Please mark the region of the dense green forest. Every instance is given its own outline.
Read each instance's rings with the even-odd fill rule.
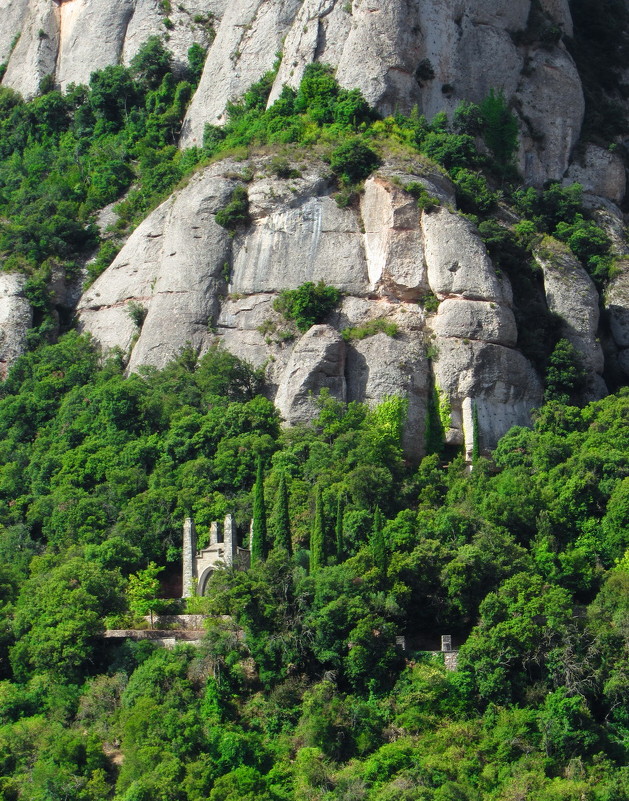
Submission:
[[[0,791],[5,801],[324,801],[517,801],[614,801],[629,798],[629,599],[629,393],[625,390],[580,408],[583,372],[546,307],[530,251],[547,235],[562,240],[581,259],[600,288],[615,270],[609,240],[581,206],[581,187],[521,188],[512,163],[517,131],[503,96],[493,93],[480,105],[463,104],[451,120],[410,115],[379,119],[357,92],[342,90],[324,65],[310,66],[298,91],[288,90],[266,111],[272,72],[250,89],[222,129],[207,126],[203,148],[181,152],[175,145],[204,54],[192,48],[188,75],[173,78],[169,54],[152,38],[128,68],[111,66],[63,94],[44,81],[41,96],[29,103],[0,87],[0,257],[4,269],[28,273],[27,295],[38,312],[29,347],[0,388]],[[393,396],[376,408],[320,396],[318,417],[311,425],[285,429],[265,391],[263,374],[215,347],[201,359],[187,349],[164,370],[145,369],[125,378],[125,353],[103,359],[88,339],[71,330],[59,337],[48,283],[54,268],[74,276],[91,253],[90,280],[109,264],[125,234],[179,182],[211,160],[264,148],[278,177],[291,175],[293,155],[305,146],[327,160],[338,181],[337,203],[351,203],[363,180],[388,153],[405,152],[440,165],[456,185],[458,205],[475,220],[493,258],[514,284],[521,348],[545,377],[547,402],[536,414],[533,429],[512,429],[489,458],[476,453],[473,466],[445,448],[437,418],[429,416],[428,454],[417,466],[406,459],[400,443],[407,408]],[[147,608],[158,567],[170,575],[179,568],[182,520],[192,514],[201,537],[229,511],[243,533],[255,515],[254,566],[247,572],[216,571],[205,599],[193,599],[188,610],[210,615],[203,645],[166,651],[146,641],[113,645],[100,637],[105,627],[134,626]],[[423,650],[447,633],[461,646],[457,672],[446,672],[441,656]],[[247,223],[246,190],[223,209],[222,224],[236,230]],[[117,227],[103,235],[94,224],[97,210],[117,200]],[[308,312],[284,295],[283,308],[300,328],[309,326]],[[407,187],[423,209],[436,202],[420,185]],[[516,224],[496,220],[496,210],[507,207]]]
[[[260,393],[260,375],[224,352],[214,350],[199,361],[188,351],[163,371],[148,370],[124,379],[119,358],[101,365],[89,341],[72,333],[21,358],[3,387],[0,411],[2,606],[0,759],[4,799],[226,799],[621,799],[629,796],[627,756],[629,525],[629,394],[625,391],[580,409],[553,401],[539,410],[533,430],[515,428],[501,441],[491,460],[478,457],[471,472],[460,456],[443,461],[436,452],[412,467],[399,446],[405,405],[395,397],[374,409],[321,397],[319,417],[311,426],[281,430],[274,406]],[[98,637],[104,626],[134,625],[133,588],[150,563],[178,566],[182,519],[192,512],[203,536],[210,521],[232,510],[242,530],[247,530],[257,484],[266,510],[266,537],[250,572],[216,571],[205,599],[194,600],[190,609],[212,614],[203,646],[166,651],[145,641],[113,647]],[[440,658],[416,650],[450,632],[461,645],[458,671],[448,674]],[[395,643],[405,635],[407,651]]]

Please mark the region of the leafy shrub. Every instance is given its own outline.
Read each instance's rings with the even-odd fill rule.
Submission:
[[[130,66],[131,75],[148,89],[154,89],[158,88],[166,74],[172,72],[172,55],[164,46],[159,36],[154,35],[147,39],[136,55],[131,59]]]
[[[301,177],[299,171],[291,167],[289,162],[284,158],[277,156],[271,160],[269,167],[272,174],[281,179],[288,179]]]
[[[378,167],[381,161],[378,155],[361,138],[355,137],[342,144],[333,151],[331,155],[330,164],[333,172],[345,184],[355,183],[365,179]]]
[[[479,173],[462,168],[455,171],[453,176],[455,185],[457,202],[462,211],[467,213],[486,214],[495,205],[497,198],[496,194],[489,189],[486,179]]]
[[[194,86],[198,85],[204,67],[206,52],[204,48],[196,42],[187,50],[188,68],[188,75],[191,82]]]
[[[591,220],[585,220],[582,215],[576,214],[572,223],[559,223],[554,232],[556,237],[567,244],[575,255],[582,261],[599,287],[602,287],[609,278],[613,262],[610,255],[611,241],[605,232]]]
[[[416,199],[418,208],[424,211],[429,212],[440,205],[439,199],[430,194],[421,182],[410,182],[403,188],[408,192]]]
[[[113,262],[120,249],[113,241],[107,240],[101,244],[97,255],[87,266],[88,282],[91,283]]]
[[[439,304],[439,299],[433,293],[429,293],[421,297],[421,304],[424,310],[430,313],[434,313],[438,310]]]
[[[135,325],[139,328],[141,328],[147,313],[147,309],[140,303],[136,301],[130,301],[127,306],[127,313]]]
[[[582,194],[582,186],[577,183],[564,187],[557,183],[552,183],[545,189],[541,191],[531,187],[516,190],[511,197],[517,211],[523,216],[533,221],[542,232],[552,233],[560,222],[571,222],[577,213],[581,212]]]
[[[322,280],[317,283],[307,282],[294,290],[283,290],[274,302],[273,308],[290,320],[294,321],[299,331],[304,332],[314,325],[323,321],[328,314],[336,307],[341,298],[341,293],[337,288],[325,285]]]
[[[481,160],[473,137],[467,134],[455,134],[442,130],[436,129],[426,134],[421,143],[421,150],[425,155],[439,163],[448,170],[456,168],[467,168],[479,165]],[[435,129],[435,120],[431,126]]]
[[[244,186],[238,185],[234,189],[229,203],[222,209],[218,211],[215,216],[216,222],[223,227],[234,232],[237,228],[246,226],[250,223],[249,210],[248,212],[249,204],[247,191]]]
[[[356,327],[343,329],[342,336],[345,341],[361,340],[379,333],[384,333],[391,337],[395,337],[399,330],[399,326],[394,322],[381,317],[370,321]]]

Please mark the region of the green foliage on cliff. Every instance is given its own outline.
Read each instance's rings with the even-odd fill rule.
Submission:
[[[305,332],[313,325],[324,322],[325,319],[341,300],[341,293],[336,287],[326,285],[321,281],[316,284],[312,282],[306,282],[294,290],[282,290],[272,305],[274,309],[282,314],[285,318],[294,322],[299,331]]]

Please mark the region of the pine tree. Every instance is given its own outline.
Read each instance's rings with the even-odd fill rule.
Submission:
[[[341,493],[339,493],[337,501],[337,506],[335,526],[335,540],[337,563],[340,564],[344,558],[344,541],[343,522],[344,508],[343,497]]]
[[[312,574],[324,565],[325,557],[325,550],[324,543],[325,535],[324,531],[325,525],[323,509],[322,487],[318,485],[316,495],[315,515],[310,540],[310,573]]]
[[[383,575],[386,573],[387,565],[387,557],[386,546],[383,533],[382,513],[377,506],[374,513],[374,518],[370,541],[370,548],[375,566],[380,570]]]
[[[285,474],[281,473],[274,507],[272,528],[274,537],[274,546],[284,550],[290,555],[292,555],[292,546],[289,511],[288,504],[288,493]]]
[[[252,539],[251,544],[251,565],[266,559],[268,549],[267,544],[267,530],[266,511],[264,498],[263,473],[262,460],[258,456],[256,480],[254,487]]]

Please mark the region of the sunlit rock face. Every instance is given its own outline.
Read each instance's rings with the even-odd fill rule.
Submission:
[[[366,183],[358,201],[348,209],[337,206],[327,164],[299,163],[300,176],[286,181],[272,176],[264,158],[250,164],[223,162],[205,169],[158,208],[135,231],[110,267],[79,299],[78,319],[105,351],[118,347],[127,354],[129,371],[146,364],[162,367],[188,345],[201,354],[216,342],[258,366],[264,366],[271,393],[287,422],[300,422],[315,414],[314,398],[322,387],[339,399],[376,403],[391,394],[403,394],[410,404],[404,445],[415,458],[422,454],[430,398],[437,392],[447,410],[447,439],[472,451],[475,428],[482,448],[490,448],[511,425],[527,423],[542,397],[540,378],[520,350],[510,282],[497,273],[473,224],[456,212],[454,189],[443,173],[422,161],[384,164]],[[343,88],[358,88],[383,115],[416,109],[430,118],[443,110],[450,115],[462,100],[481,102],[491,90],[502,91],[520,125],[517,164],[524,181],[541,187],[547,180],[582,183],[586,200],[610,235],[619,258],[616,275],[603,299],[606,325],[601,333],[598,293],[580,266],[564,253],[551,260],[538,253],[548,308],[560,318],[563,333],[582,355],[589,377],[591,398],[603,393],[603,352],[619,375],[629,374],[629,298],[622,204],[627,185],[620,155],[593,144],[577,148],[585,110],[581,80],[562,37],[574,34],[569,0],[390,0],[385,3],[338,0],[196,0],[168,7],[153,0],[1,0],[0,61],[7,66],[2,84],[32,98],[44,76],[52,75],[59,87],[88,82],[91,72],[108,64],[129,63],[147,37],[161,34],[174,57],[175,70],[183,70],[191,43],[207,47],[206,66],[182,127],[181,146],[201,145],[205,123],[224,125],[227,106],[281,59],[268,103],[272,104],[286,84],[297,88],[308,63],[330,64]],[[273,307],[279,293],[309,281],[331,283],[344,293],[340,307],[312,330],[299,333]],[[22,350],[31,315],[19,278],[10,277],[0,291],[5,322],[0,362],[8,366]],[[247,185],[252,223],[232,236],[214,220],[237,184]],[[409,181],[419,182],[439,203],[430,211],[420,211],[404,187]],[[365,324],[380,318],[395,325],[395,337],[378,330],[362,339]],[[540,14],[554,35],[542,44],[530,35]],[[360,333],[340,336],[349,327]]]
[[[510,285],[496,271],[472,223],[444,205],[452,202],[453,189],[444,176],[419,165],[385,165],[367,182],[359,205],[339,209],[324,164],[313,163],[297,178],[282,180],[270,176],[265,159],[256,162],[215,164],[195,176],[189,185],[160,206],[133,234],[112,264],[83,295],[78,307],[80,327],[92,334],[104,350],[117,347],[127,352],[130,371],[145,364],[162,367],[188,344],[201,354],[215,342],[264,370],[277,405],[287,423],[305,422],[316,414],[316,399],[322,388],[341,401],[359,400],[374,404],[391,395],[403,395],[410,405],[404,446],[414,459],[423,453],[429,395],[434,385],[447,397],[451,416],[448,440],[472,448],[472,417],[476,415],[484,447],[490,448],[511,425],[528,423],[531,409],[541,402],[541,386],[535,370],[518,351]],[[281,290],[293,289],[308,281],[323,281],[343,291],[342,303],[321,323],[300,334],[272,305]],[[247,183],[252,223],[233,237],[216,223],[215,214],[227,202],[243,169],[255,176]],[[422,213],[404,189],[404,181],[423,182],[443,205]],[[379,318],[392,325],[392,336],[380,330],[361,339],[361,327]],[[340,332],[349,328],[359,333],[343,337]]]
[[[618,160],[592,146],[573,166],[574,152],[583,121],[584,103],[580,77],[561,37],[539,44],[528,35],[536,15],[561,35],[574,35],[568,0],[545,0],[534,8],[529,0],[389,0],[385,3],[338,0],[192,0],[184,4],[161,4],[153,0],[0,0],[3,23],[0,33],[0,62],[8,64],[2,84],[32,98],[44,77],[51,74],[61,89],[72,83],[87,83],[92,72],[109,64],[128,63],[150,35],[160,35],[173,54],[176,70],[185,68],[188,48],[195,42],[208,49],[205,68],[182,128],[181,147],[201,145],[205,123],[224,124],[227,104],[240,96],[282,57],[268,103],[277,99],[284,85],[297,87],[308,63],[331,64],[342,87],[357,88],[384,115],[416,108],[430,119],[440,111],[452,112],[462,100],[481,101],[492,90],[503,91],[520,123],[519,169],[526,180],[539,186],[548,180],[577,179],[594,192],[618,203],[624,194],[624,172]]]
[[[154,0],[0,0],[1,29],[0,34],[0,63],[8,63],[2,84],[18,91],[26,98],[36,96],[41,79],[50,74],[62,90],[70,84],[87,84],[92,72],[112,64],[128,63],[150,35],[161,35],[173,55],[176,68],[181,70],[187,62],[187,49],[195,42],[207,48],[211,39],[210,20],[220,18],[226,4],[225,0],[187,0],[185,5],[173,3],[168,13]]]

